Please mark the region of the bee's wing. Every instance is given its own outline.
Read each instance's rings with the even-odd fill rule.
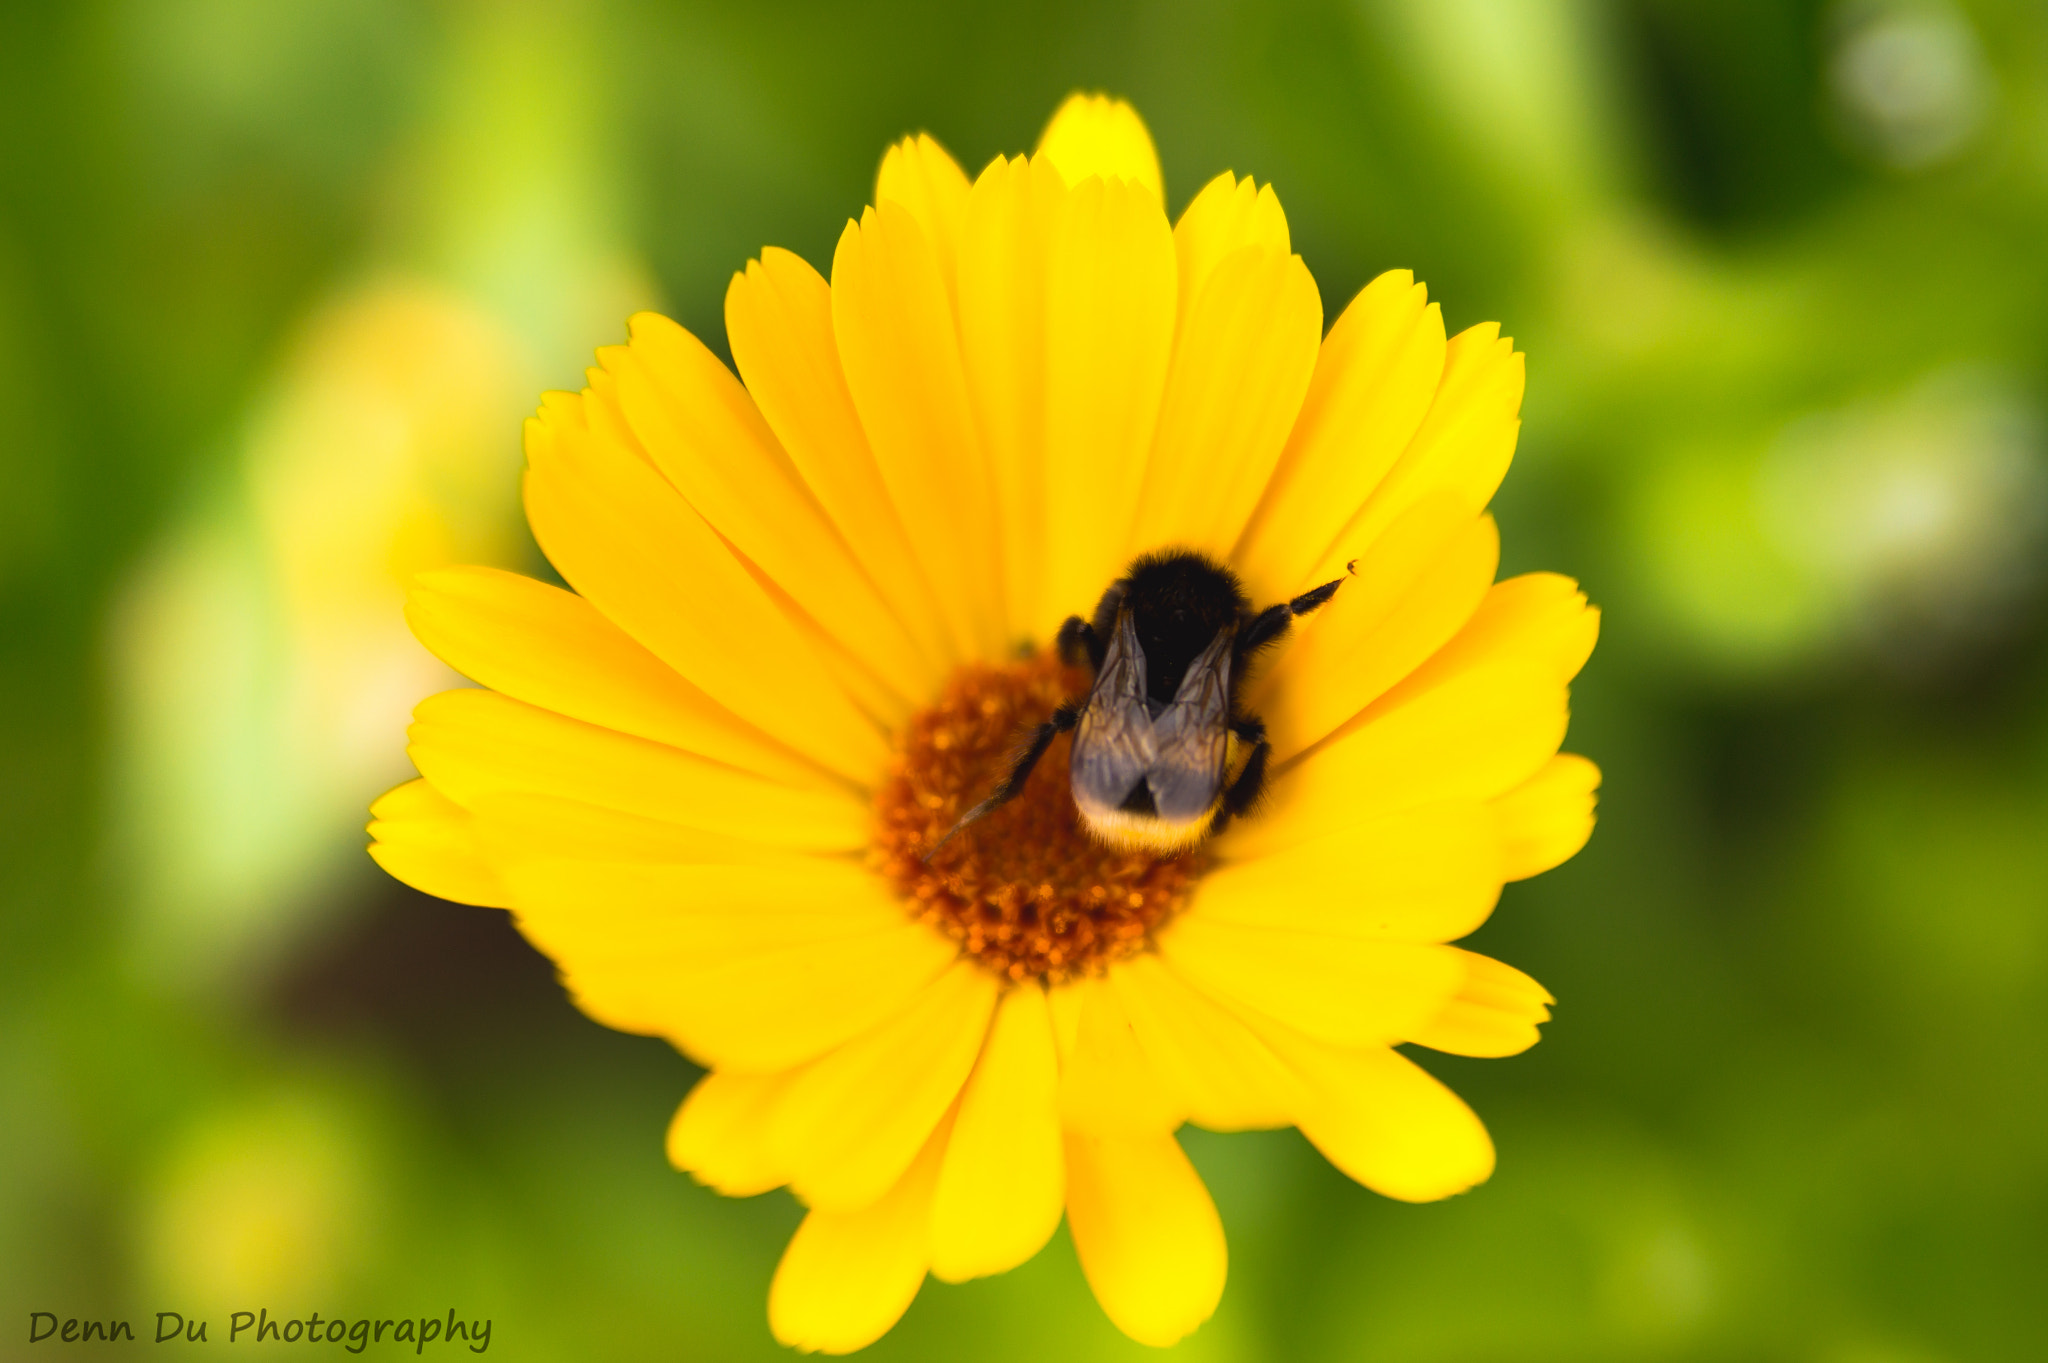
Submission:
[[[1147,682],[1146,659],[1129,610],[1119,612],[1089,699],[1078,722],[1072,748],[1071,781],[1077,804],[1106,811],[1117,809],[1154,764],[1158,752],[1146,699]]]
[[[1173,823],[1187,823],[1202,817],[1214,804],[1224,779],[1230,706],[1230,676],[1235,628],[1224,628],[1188,668],[1174,698],[1152,726],[1158,752],[1148,778],[1160,819]]]

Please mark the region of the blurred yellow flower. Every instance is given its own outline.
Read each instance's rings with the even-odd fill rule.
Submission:
[[[674,322],[642,313],[577,394],[551,393],[527,428],[526,508],[538,541],[575,593],[486,568],[424,574],[407,609],[420,640],[484,688],[436,695],[417,709],[410,754],[423,776],[377,803],[372,853],[392,874],[435,895],[511,909],[592,1017],[667,1038],[708,1069],[670,1128],[674,1163],[733,1196],[787,1185],[809,1207],[769,1290],[776,1337],[805,1350],[853,1351],[891,1328],[930,1272],[949,1282],[1005,1271],[1035,1254],[1066,1214],[1086,1277],[1110,1319],[1138,1341],[1171,1344],[1210,1316],[1224,1286],[1224,1233],[1174,1130],[1299,1127],[1341,1170],[1392,1198],[1440,1199],[1488,1177],[1493,1148],[1471,1110],[1392,1046],[1505,1056],[1533,1044],[1550,996],[1514,968],[1448,945],[1487,918],[1504,882],[1556,866],[1589,836],[1597,772],[1560,747],[1568,684],[1592,649],[1598,619],[1570,580],[1539,573],[1494,583],[1499,541],[1486,509],[1516,443],[1523,363],[1493,324],[1446,338],[1438,309],[1403,271],[1373,280],[1323,337],[1321,304],[1272,190],[1222,174],[1170,225],[1150,136],[1126,104],[1077,95],[1058,112],[1034,156],[994,160],[973,183],[928,136],[890,149],[870,208],[842,234],[829,282],[793,254],[769,249],[731,283],[725,323],[743,384]],[[1343,590],[1296,629],[1242,696],[1268,723],[1275,772],[1266,806],[1184,856],[1108,849],[1077,832],[1060,743],[1020,798],[924,861],[937,835],[999,780],[1017,736],[1088,680],[1032,648],[1094,602],[1140,550],[1186,546],[1230,566],[1261,605],[1343,576]]]
[[[207,1111],[169,1149],[169,1157],[144,1202],[137,1240],[139,1265],[150,1290],[163,1302],[224,1314],[248,1302],[329,1300],[352,1287],[378,1245],[385,1208],[378,1202],[382,1181],[364,1116],[337,1094],[309,1086],[292,1086]]]
[[[113,624],[118,726],[119,850],[134,891],[134,954],[150,974],[205,993],[250,977],[249,965],[280,950],[321,912],[326,872],[354,863],[350,836],[365,793],[400,777],[405,766],[383,741],[417,701],[456,679],[404,629],[399,613],[409,584],[420,570],[462,563],[516,561],[519,540],[509,476],[517,464],[503,427],[525,405],[533,382],[517,336],[485,308],[416,276],[390,275],[345,289],[310,317],[251,416],[235,465],[181,515],[136,570]]]

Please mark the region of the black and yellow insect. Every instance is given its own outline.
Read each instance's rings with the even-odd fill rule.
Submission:
[[[1177,550],[1141,556],[1103,595],[1091,620],[1071,616],[1059,631],[1058,648],[1068,664],[1090,664],[1095,677],[1086,698],[1064,704],[1035,730],[994,792],[960,818],[953,833],[1018,796],[1055,735],[1072,730],[1071,789],[1080,820],[1092,834],[1114,845],[1165,852],[1186,850],[1252,807],[1263,787],[1269,750],[1263,721],[1239,708],[1238,694],[1252,656],[1284,635],[1294,619],[1328,602],[1342,578],[1255,613],[1233,573],[1197,552]],[[1232,736],[1244,749],[1234,775],[1230,772]]]

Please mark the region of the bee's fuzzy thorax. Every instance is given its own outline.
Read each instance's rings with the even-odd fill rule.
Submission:
[[[1235,625],[1250,605],[1238,580],[1228,568],[1191,550],[1171,550],[1143,555],[1130,566],[1109,615],[1098,608],[1095,630],[1105,637],[1114,626],[1114,610],[1130,610],[1138,621],[1139,641],[1148,659],[1150,698],[1163,703],[1172,699],[1189,665],[1222,629]]]

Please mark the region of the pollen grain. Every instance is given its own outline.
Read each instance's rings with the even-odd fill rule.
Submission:
[[[872,858],[920,919],[946,934],[985,966],[1006,979],[1044,978],[1049,984],[1096,972],[1147,949],[1154,931],[1183,906],[1206,861],[1201,851],[1172,856],[1113,848],[1090,837],[1079,824],[1069,788],[1070,736],[1056,737],[1019,797],[963,830],[935,853],[930,852],[956,820],[999,783],[1024,740],[1063,702],[1086,693],[1089,677],[1047,651],[1008,665],[970,664],[955,672],[937,703],[914,717],[905,729],[895,767],[876,795],[878,826]]]

